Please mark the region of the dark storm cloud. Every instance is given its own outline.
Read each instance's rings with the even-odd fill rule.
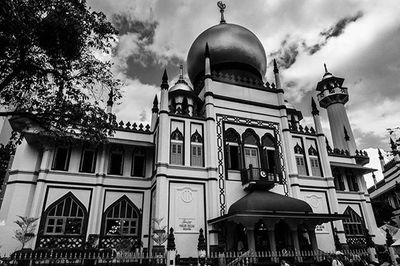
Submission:
[[[296,59],[299,53],[299,44],[298,40],[294,40],[290,35],[287,35],[285,39],[281,42],[280,49],[270,54],[269,57],[272,58],[276,59],[277,62],[280,68],[287,69],[296,62]]]
[[[337,37],[344,33],[345,28],[351,23],[356,21],[363,16],[363,12],[359,11],[355,15],[343,18],[338,21],[332,26],[328,29],[324,30],[319,33],[320,41],[316,43],[311,45],[307,44],[305,40],[300,38],[295,38],[291,35],[287,35],[281,43],[280,49],[270,54],[269,56],[276,59],[279,64],[283,69],[287,69],[296,62],[297,57],[301,53],[306,52],[310,55],[314,54],[327,44],[329,39]]]
[[[322,47],[326,45],[329,39],[332,38],[337,37],[344,33],[345,28],[351,23],[356,21],[363,16],[363,13],[360,11],[355,14],[355,15],[347,17],[341,19],[328,29],[321,32],[320,33],[321,41],[315,44],[309,45],[308,45],[304,42],[303,41],[303,45],[306,51],[311,55],[319,51]]]
[[[159,23],[156,21],[138,19],[127,13],[120,13],[112,15],[112,22],[118,31],[119,32],[120,40],[114,50],[114,56],[118,57],[123,61],[121,70],[130,78],[140,80],[143,84],[159,85],[161,76],[164,68],[171,69],[170,76],[178,70],[178,66],[182,63],[182,60],[176,57],[168,58],[164,58],[156,53],[150,48],[154,41],[155,32]]]
[[[328,39],[332,37],[337,37],[341,35],[344,31],[344,30],[347,26],[349,24],[356,21],[363,16],[363,13],[360,11],[353,16],[346,17],[341,19],[333,26],[327,30],[324,31],[320,33],[321,36],[325,36],[327,40]]]
[[[158,21],[142,21],[134,18],[129,14],[123,13],[118,14],[114,14],[112,17],[112,22],[115,27],[118,31],[120,36],[129,33],[133,33],[138,35],[138,40],[143,42],[143,44],[153,44],[154,40],[155,31],[158,25]]]

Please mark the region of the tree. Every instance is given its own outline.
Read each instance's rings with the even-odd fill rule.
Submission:
[[[388,202],[384,201],[372,201],[372,207],[376,221],[378,227],[379,227],[386,223],[390,222],[393,215],[393,213],[391,213],[395,210],[390,206]]]
[[[104,140],[106,136],[112,132],[112,126],[102,104],[111,89],[116,100],[120,97],[119,86],[119,81],[113,78],[111,71],[111,62],[102,59],[104,54],[109,54],[117,32],[103,13],[92,11],[87,6],[85,0],[4,0],[0,6],[0,106],[5,107],[6,112],[0,112],[0,116],[12,116],[18,121],[29,121],[30,125],[39,126],[41,133],[54,138],[65,140],[77,138],[94,142]]]
[[[35,235],[34,233],[36,228],[36,221],[39,219],[37,218],[22,216],[18,216],[20,220],[15,221],[15,222],[19,227],[19,229],[15,230],[15,234],[14,238],[18,240],[22,245],[22,250],[25,246]]]

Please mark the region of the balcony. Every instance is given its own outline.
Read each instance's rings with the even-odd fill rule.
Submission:
[[[278,173],[272,173],[267,171],[267,170],[260,168],[254,168],[250,165],[248,169],[242,169],[241,171],[241,175],[242,185],[244,185],[246,189],[258,187],[257,188],[267,189],[268,190],[274,187],[275,183],[279,183],[280,181],[280,174]]]

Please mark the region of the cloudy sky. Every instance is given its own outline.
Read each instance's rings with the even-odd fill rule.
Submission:
[[[389,151],[388,134],[386,129],[400,126],[399,116],[400,112],[400,0],[343,0],[333,1],[311,0],[262,0],[256,1],[226,0],[225,18],[227,22],[242,25],[257,35],[265,49],[269,66],[265,80],[272,80],[272,59],[276,58],[280,64],[286,99],[303,112],[305,124],[311,124],[310,109],[310,97],[314,95],[316,85],[323,75],[323,63],[326,63],[330,72],[339,77],[345,78],[344,86],[349,88],[350,100],[346,105],[358,147],[363,149],[380,147]],[[151,113],[151,104],[155,94],[159,93],[159,86],[163,69],[167,68],[171,80],[176,78],[180,64],[185,64],[187,53],[194,39],[203,31],[219,22],[219,11],[215,1],[179,0],[87,0],[90,6],[105,13],[119,31],[119,37],[115,47],[113,58],[115,74],[123,80],[124,99],[115,109],[119,118],[125,121],[149,121]],[[322,112],[324,127],[328,130],[326,113]]]

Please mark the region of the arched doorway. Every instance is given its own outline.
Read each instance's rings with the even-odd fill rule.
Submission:
[[[293,243],[291,235],[291,231],[287,223],[282,220],[280,220],[275,226],[275,237],[276,247],[277,251],[286,250],[293,250]]]
[[[254,233],[255,243],[256,251],[264,251],[271,250],[270,244],[269,242],[268,231],[265,225],[262,220],[260,220],[255,224]]]
[[[235,241],[234,242],[236,251],[246,251],[248,250],[248,246],[245,227],[241,224],[236,224],[234,234]]]

